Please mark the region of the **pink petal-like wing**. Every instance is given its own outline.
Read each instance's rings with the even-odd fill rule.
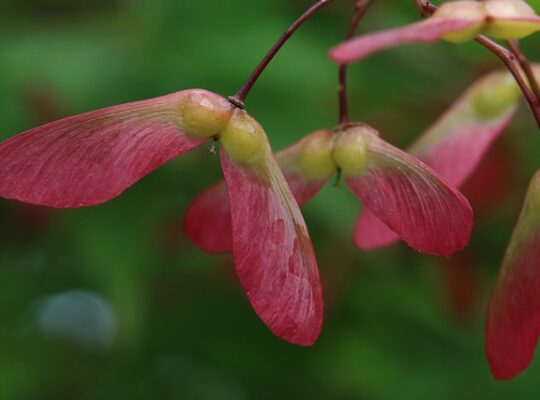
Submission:
[[[451,184],[458,188],[469,178],[493,143],[507,127],[514,117],[518,105],[517,94],[507,93],[513,90],[510,76],[506,73],[496,72],[481,79],[473,85],[424,133],[406,150],[433,169]],[[354,241],[360,249],[369,250],[389,245],[400,239],[400,237],[369,211],[365,208],[357,221],[354,232]],[[478,114],[478,102],[484,101],[491,101],[502,93],[497,93],[497,87],[503,91],[503,98],[501,102],[495,102],[496,106],[495,112]]]
[[[15,136],[0,144],[0,196],[34,204],[63,208],[90,206],[105,202],[117,196],[130,186],[167,161],[203,143],[204,139],[188,136],[182,127],[179,118],[181,101],[196,91],[188,90],[157,98],[115,106],[74,116],[35,128]]]
[[[346,181],[353,192],[359,197],[370,210],[412,247],[423,253],[448,255],[465,247],[468,243],[472,226],[472,209],[464,196],[446,182],[433,170],[412,156],[392,146],[381,139],[375,133],[362,129],[366,146],[366,167],[358,177],[346,177]]]
[[[353,239],[356,246],[360,249],[365,251],[374,250],[391,244],[399,240],[400,236],[393,231],[367,208],[363,208],[357,220],[353,232]]]
[[[319,335],[323,318],[323,303],[319,276],[314,252],[306,226],[297,204],[268,146],[266,158],[264,165],[251,168],[239,164],[231,159],[226,151],[222,151],[222,165],[230,199],[233,242],[233,252],[235,268],[248,298],[257,314],[276,335],[292,343],[303,345],[312,345]]]
[[[230,207],[226,185],[224,181],[220,180],[200,194],[190,205],[185,215],[183,222],[184,231],[190,240],[200,249],[210,254],[218,254],[232,252],[232,231],[231,224]]]
[[[347,63],[363,59],[375,53],[398,45],[414,43],[431,43],[438,40],[447,33],[458,32],[478,23],[480,21],[470,20],[445,19],[432,17],[422,21],[396,28],[368,34],[351,39],[333,48],[330,52],[330,57],[335,61],[339,63]]]
[[[491,295],[486,322],[486,354],[493,374],[495,378],[502,380],[511,378],[526,369],[532,360],[540,332],[540,172],[537,172],[530,185],[521,214],[516,226],[505,255],[497,282]]]
[[[492,144],[502,134],[513,118],[517,108],[519,95],[512,79],[507,73],[496,72],[484,77],[473,85],[423,134],[408,148],[408,152],[415,156],[435,170],[454,186],[459,187],[469,178]],[[477,98],[480,94],[485,97],[495,98],[502,93],[503,99],[490,114],[479,114],[478,107],[482,107],[481,101],[488,101]]]
[[[189,207],[185,215],[183,227],[186,234],[195,245],[205,252],[212,254],[219,254],[232,251],[232,231],[230,219],[230,207],[224,180],[220,181],[209,188],[199,195]],[[323,135],[333,135],[332,132],[319,131],[309,135],[292,145],[276,153],[276,159],[290,188],[297,202],[301,206],[305,204],[319,192],[326,183],[329,176],[313,178],[308,177],[300,166],[299,158],[306,142]]]

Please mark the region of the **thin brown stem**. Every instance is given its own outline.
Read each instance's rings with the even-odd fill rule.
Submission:
[[[348,64],[341,64],[339,67],[339,86],[338,90],[339,104],[339,123],[342,125],[346,125],[349,121],[349,116],[347,94],[347,80]],[[373,0],[356,0],[355,6],[349,25],[345,39],[347,40],[353,37],[357,29],[360,22],[372,1]]]
[[[488,38],[482,35],[478,35],[474,40],[498,56],[505,65],[514,78],[521,90],[532,112],[538,126],[540,129],[540,100],[536,94],[530,89],[523,77],[521,72],[517,67],[515,63],[516,58],[520,58],[512,52]],[[421,12],[423,16],[430,16],[438,8],[427,0],[415,0],[415,5]],[[524,68],[524,73],[528,76],[527,72]],[[521,55],[521,52],[518,47],[518,51]],[[531,75],[534,77],[531,70]],[[525,63],[530,66],[528,62]]]
[[[308,20],[318,11],[333,2],[335,0],[318,0],[286,30],[258,65],[253,71],[246,81],[234,96],[230,97],[230,100],[236,105],[243,108],[244,102],[247,96],[258,79],[263,72],[275,56],[292,35]]]
[[[482,35],[480,35],[475,40],[500,58],[512,75],[523,93],[530,107],[539,128],[540,128],[540,104],[535,95],[531,90],[523,78],[522,74],[515,64],[515,58],[514,54],[504,47],[496,43]]]
[[[536,77],[533,70],[530,62],[521,50],[519,44],[517,40],[508,40],[507,43],[510,49],[514,55],[517,59],[529,82],[531,88],[538,102],[540,102],[540,86]]]

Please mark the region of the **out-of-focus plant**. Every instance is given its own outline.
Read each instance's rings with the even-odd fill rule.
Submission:
[[[317,341],[323,321],[323,298],[314,249],[299,207],[311,199],[335,173],[366,206],[354,229],[354,241],[360,249],[367,250],[387,245],[400,238],[419,252],[447,256],[467,246],[472,228],[472,210],[467,200],[457,189],[467,180],[492,144],[514,117],[520,93],[524,95],[540,127],[540,91],[537,81],[539,73],[523,54],[516,41],[540,30],[540,17],[522,0],[447,1],[439,8],[423,0],[413,2],[427,19],[407,26],[351,38],[372,0],[356,1],[345,42],[331,51],[331,56],[339,65],[339,121],[336,127],[314,132],[274,155],[262,126],[244,110],[247,96],[270,62],[299,27],[333,0],[318,0],[288,28],[235,94],[228,98],[202,89],[188,89],[157,98],[114,106],[70,117],[23,132],[0,144],[0,196],[10,199],[56,208],[77,208],[105,203],[169,160],[211,141],[210,153],[219,142],[224,182],[214,185],[197,198],[186,214],[184,227],[192,241],[208,253],[233,252],[235,269],[253,309],[275,335],[295,344],[310,345]],[[347,64],[392,46],[414,42],[432,42],[441,39],[456,43],[474,39],[502,59],[509,72],[494,72],[477,81],[405,152],[384,141],[376,130],[362,122],[350,122],[347,101]],[[531,183],[522,214],[512,237],[488,312],[486,350],[495,378],[508,379],[526,368],[531,359],[540,330],[540,307],[538,259],[540,255],[540,179],[538,173]],[[488,36],[507,41],[508,49],[492,41]]]

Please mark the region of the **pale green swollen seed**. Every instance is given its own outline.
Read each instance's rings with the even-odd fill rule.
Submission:
[[[486,25],[484,33],[490,36],[501,39],[519,39],[528,36],[536,31],[540,30],[540,24],[533,22],[514,20],[510,19],[529,18],[536,18],[535,11],[525,2],[521,0],[488,0],[483,3],[488,17],[489,22]]]
[[[229,120],[232,114],[233,108],[232,104],[226,99],[218,95],[201,90],[195,90],[181,103],[180,110],[181,124],[188,133],[194,136],[205,138],[215,136],[221,132]]]
[[[224,149],[233,160],[243,165],[248,165],[252,166],[264,161],[266,152],[269,151],[269,145],[264,131],[260,124],[244,110],[239,109],[235,109],[229,121],[219,135],[220,141]]]
[[[334,137],[333,132],[327,131],[319,131],[313,133],[305,140],[301,149],[298,155],[298,163],[302,173],[310,179],[317,180],[328,178],[337,168],[333,158],[332,152]]]
[[[464,42],[472,39],[482,32],[485,24],[485,11],[481,3],[474,1],[462,0],[460,1],[450,2],[442,4],[435,12],[432,18],[447,20],[456,20],[477,21],[470,26],[460,31],[447,33],[441,37],[442,39],[449,42],[456,43]]]
[[[520,94],[519,88],[514,80],[509,74],[501,73],[480,82],[471,92],[471,99],[474,112],[478,117],[486,119],[493,118],[501,115],[518,101]]]
[[[338,134],[334,144],[333,155],[335,162],[345,176],[355,177],[361,175],[367,165],[367,153],[370,141],[373,136],[379,134],[373,129],[366,125],[357,125],[346,129]]]
[[[494,38],[509,40],[524,38],[540,30],[540,23],[520,21],[493,21],[488,23],[485,30],[485,34]]]

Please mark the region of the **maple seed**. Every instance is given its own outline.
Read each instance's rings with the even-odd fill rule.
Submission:
[[[486,14],[482,4],[475,1],[460,1],[445,3],[438,8],[434,13],[433,18],[437,18],[450,20],[479,21],[465,29],[455,32],[450,32],[443,35],[441,39],[454,43],[464,42],[472,39],[482,32],[484,25],[484,21]]]
[[[363,124],[359,124],[348,128],[338,134],[334,146],[333,154],[335,162],[345,176],[359,176],[364,170],[366,166],[366,153],[369,143],[370,137],[374,134],[378,136],[378,132],[368,126]]]
[[[535,11],[525,2],[521,0],[489,0],[484,2],[484,7],[486,11],[489,21],[485,29],[484,33],[495,38],[506,39],[519,39],[527,36],[539,30],[539,21],[532,21],[537,18]],[[531,22],[526,20],[531,18]]]
[[[190,135],[205,138],[215,136],[221,132],[229,120],[233,110],[232,104],[224,98],[218,95],[202,90],[194,90],[189,96],[184,99],[180,105],[181,124]]]
[[[494,72],[476,82],[429,128],[406,150],[437,172],[452,185],[458,188],[468,179],[493,143],[503,132],[514,116],[517,106],[519,95],[513,93],[514,82],[508,73]],[[387,226],[368,209],[364,209],[355,227],[355,242],[360,249],[371,250],[391,244],[400,239],[398,235]]]
[[[491,295],[486,322],[486,338],[485,349],[492,373],[496,379],[502,380],[509,379],[524,371],[532,361],[540,332],[540,297],[538,293],[540,248],[540,170],[533,178],[530,184],[521,213],[507,248],[497,281]]]
[[[333,141],[333,132],[329,131],[319,131],[313,133],[305,140],[298,156],[298,163],[303,173],[308,178],[312,180],[327,179],[337,168],[332,155]]]
[[[264,154],[267,147],[267,143],[266,136],[263,129],[258,122],[245,111],[240,109],[235,109],[230,120],[221,132],[219,137],[223,147],[230,157],[235,161],[243,165],[248,165],[252,166],[264,161]]]

